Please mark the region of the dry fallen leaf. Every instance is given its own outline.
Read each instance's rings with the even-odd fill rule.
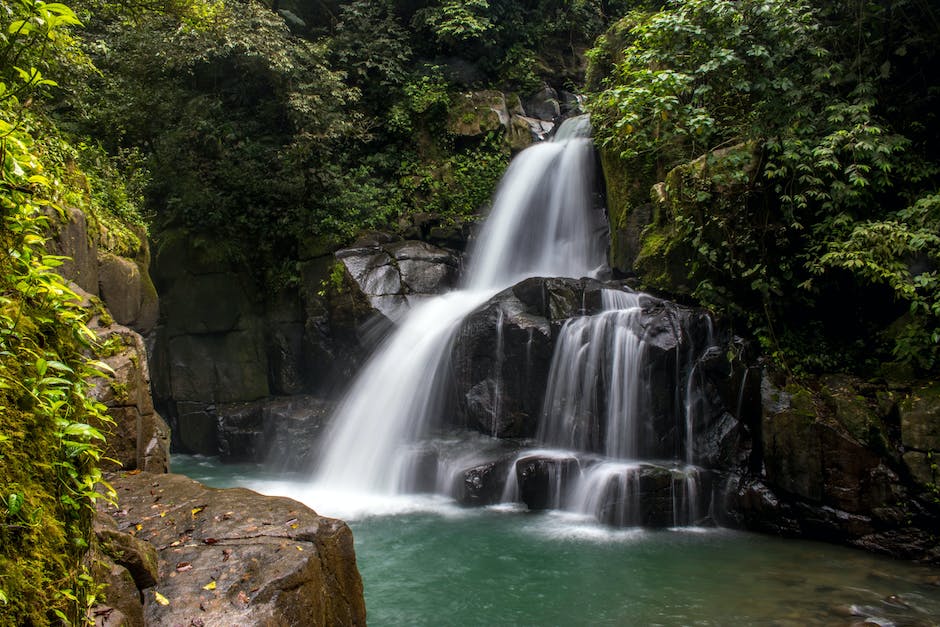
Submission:
[[[177,572],[183,572],[193,569],[191,562],[179,562],[176,567]]]
[[[215,544],[219,541],[218,540],[214,538],[205,538],[203,541],[204,544],[211,545]]]
[[[213,580],[203,587],[204,590],[211,591],[216,589],[216,581]]]
[[[164,606],[168,606],[171,602],[165,596],[154,590],[155,599],[157,603]]]
[[[202,512],[205,508],[205,506],[199,506],[197,507],[192,509],[191,512],[192,518],[195,518],[198,513]]]

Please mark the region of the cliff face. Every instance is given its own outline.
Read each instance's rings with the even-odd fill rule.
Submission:
[[[904,558],[938,562],[940,547],[934,531],[940,523],[940,502],[938,498],[936,382],[917,378],[912,370],[883,363],[876,375],[864,377],[820,372],[795,377],[780,373],[767,356],[754,355],[736,366],[727,382],[726,407],[749,434],[735,455],[719,469],[727,481],[723,523],[774,533],[840,542]],[[758,158],[750,148],[741,144],[674,168],[652,188],[644,205],[635,189],[637,178],[624,171],[617,156],[606,153],[602,158],[607,186],[612,238],[610,260],[618,271],[636,276],[637,282],[670,297],[688,299],[698,286],[690,278],[691,246],[721,247],[728,234],[711,230],[710,213],[734,211],[747,203],[753,190],[747,184]],[[825,362],[831,346],[813,346],[818,362]],[[851,309],[842,314],[846,328],[853,325]],[[694,225],[695,244],[687,237],[689,223]],[[794,326],[815,324],[808,320],[791,322]],[[757,304],[740,302],[735,306],[749,308]],[[729,183],[716,187],[713,181],[725,179]],[[725,293],[721,298],[734,299],[734,293]]]
[[[106,407],[115,424],[108,426],[105,466],[114,472],[106,478],[118,494],[117,505],[100,502],[95,527],[97,548],[86,558],[96,579],[107,585],[105,601],[90,610],[98,625],[191,624],[207,623],[285,625],[365,625],[365,608],[351,534],[344,522],[321,517],[300,503],[241,490],[212,490],[182,476],[169,474],[170,429],[154,409],[145,336],[152,338],[157,318],[157,295],[149,276],[149,248],[141,232],[131,258],[107,252],[108,233],[89,229],[83,212],[70,209],[66,220],[56,226],[51,249],[72,259],[60,269],[94,313],[88,325],[104,347],[101,359],[114,373],[97,381],[92,395]],[[218,305],[229,301],[199,282],[185,285]]]

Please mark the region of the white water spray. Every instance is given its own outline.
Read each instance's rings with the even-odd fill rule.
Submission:
[[[432,299],[412,309],[360,373],[335,413],[333,423],[323,443],[324,454],[314,480],[327,489],[388,494],[397,492],[403,483],[396,460],[402,447],[426,434],[441,410],[453,337],[462,319],[500,290],[524,278],[535,276],[593,277],[605,268],[604,218],[593,206],[594,156],[590,140],[583,136],[584,124],[580,123],[581,130],[565,128],[561,141],[535,145],[520,153],[510,166],[495,195],[492,210],[472,252],[465,289]]]

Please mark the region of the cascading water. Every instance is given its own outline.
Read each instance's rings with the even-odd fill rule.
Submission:
[[[565,132],[561,140],[532,146],[514,158],[494,197],[493,208],[473,250],[464,289],[433,299],[412,309],[360,373],[335,414],[333,424],[323,443],[324,454],[315,477],[316,483],[338,489],[393,493],[405,482],[401,474],[408,465],[397,460],[401,447],[422,437],[439,413],[444,374],[456,326],[466,315],[498,291],[527,276],[595,276],[605,268],[604,220],[593,204],[594,154],[590,139],[584,136],[584,121],[561,125]]]
[[[552,335],[554,347],[535,438],[523,451],[498,439],[505,409],[502,400],[508,337],[504,309],[494,313],[494,340],[485,351],[494,374],[479,390],[490,401],[480,429],[491,437],[433,439],[433,432],[453,410],[452,360],[457,333],[466,317],[501,291],[530,277],[598,277],[606,272],[606,223],[594,200],[594,154],[585,117],[564,123],[555,141],[530,147],[513,160],[494,197],[493,208],[473,248],[462,289],[428,301],[412,309],[361,372],[335,414],[315,478],[316,483],[332,491],[379,494],[437,492],[469,502],[524,502],[530,509],[565,509],[618,525],[688,525],[698,520],[699,471],[691,465],[694,382],[676,383],[675,424],[680,425],[674,460],[657,463],[650,419],[653,412],[644,324],[649,297],[616,288],[602,289],[595,314],[570,316]],[[521,369],[530,372],[535,331],[529,326],[523,340]],[[496,481],[492,497],[480,497],[480,485]],[[476,496],[461,499],[469,486]]]
[[[631,330],[631,321],[642,313],[637,294],[603,289],[602,300],[605,311],[594,316],[575,317],[568,320],[561,329],[553,357],[538,438],[545,443],[577,450],[602,452],[614,458],[635,458],[638,453],[637,428],[643,393],[639,369],[643,360],[643,341]],[[603,442],[596,441],[603,435]]]

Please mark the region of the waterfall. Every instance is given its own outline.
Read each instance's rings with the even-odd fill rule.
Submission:
[[[703,473],[692,464],[695,429],[705,418],[698,366],[702,348],[689,341],[674,309],[649,296],[611,284],[580,291],[581,312],[553,326],[512,328],[515,305],[495,309],[492,344],[482,348],[492,404],[479,420],[480,432],[471,438],[442,431],[454,409],[457,385],[451,361],[462,322],[499,292],[531,277],[595,278],[606,274],[606,223],[594,200],[595,160],[586,117],[562,124],[555,141],[528,147],[512,161],[494,196],[492,209],[470,250],[469,262],[459,290],[426,301],[409,310],[358,375],[336,411],[324,441],[314,483],[328,490],[362,495],[432,492],[473,504],[523,503],[530,509],[562,509],[613,525],[674,526],[694,524],[700,519]],[[517,367],[529,390],[536,333],[550,334],[551,359],[540,410],[533,440],[506,442],[499,439],[507,384],[519,387]],[[660,355],[660,379],[674,380],[654,395],[650,361]],[[665,311],[651,337],[647,328],[657,311]],[[713,344],[710,325],[705,343]],[[526,363],[509,364],[510,357]]]
[[[540,425],[539,440],[552,445],[576,450],[603,452],[614,458],[636,457],[638,450],[637,429],[643,392],[640,373],[644,344],[631,329],[631,323],[641,312],[638,295],[614,290],[602,290],[602,301],[605,311],[596,315],[571,318],[562,327],[554,352]]]
[[[441,411],[448,361],[455,331],[461,320],[495,293],[521,279],[533,276],[593,277],[605,269],[605,227],[602,212],[595,209],[592,196],[595,161],[591,140],[584,136],[585,122],[577,118],[562,125],[560,140],[534,145],[521,152],[511,163],[494,196],[492,210],[474,246],[463,289],[430,300],[413,308],[360,372],[334,414],[332,425],[322,444],[323,453],[314,480],[333,489],[394,493],[406,482],[401,475],[404,465],[396,462],[400,448],[424,435]]]

